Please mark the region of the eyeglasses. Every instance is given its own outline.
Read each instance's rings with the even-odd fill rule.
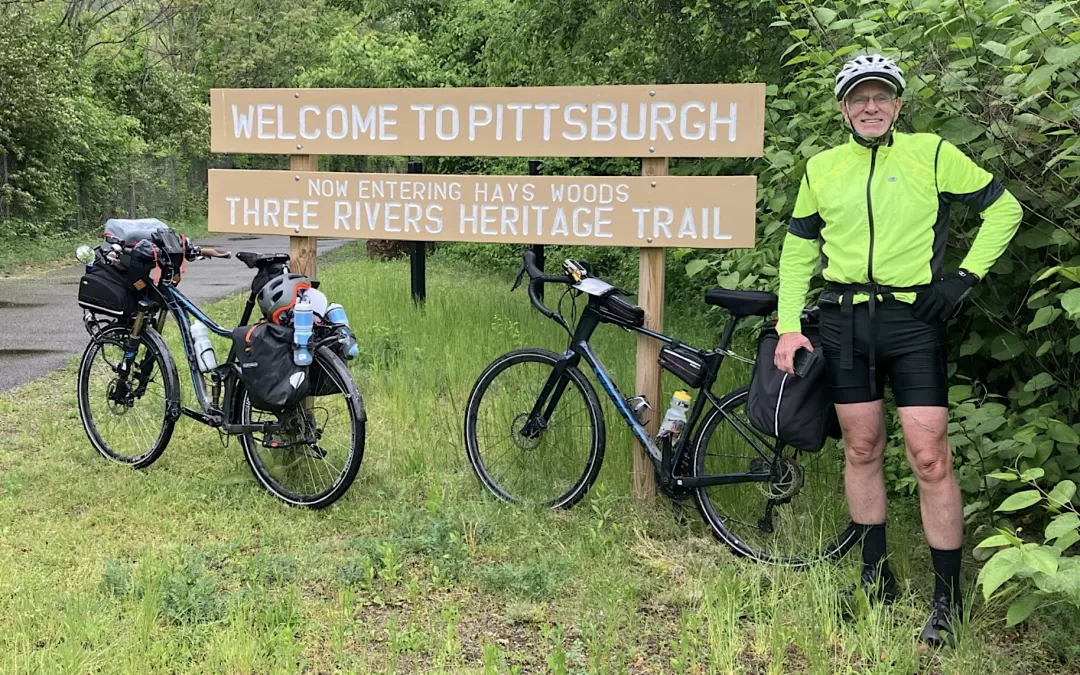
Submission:
[[[881,93],[871,97],[863,95],[852,96],[846,99],[847,106],[852,109],[860,109],[865,108],[872,99],[878,107],[883,107],[892,103],[896,99],[895,95]]]

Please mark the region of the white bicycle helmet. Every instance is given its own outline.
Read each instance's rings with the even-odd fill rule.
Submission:
[[[897,96],[902,96],[906,84],[901,70],[891,58],[876,54],[857,56],[846,63],[836,77],[835,93],[837,100],[842,100],[855,85],[861,82],[869,80],[878,80],[891,86],[896,92]]]
[[[310,279],[303,275],[292,273],[286,273],[273,278],[263,286],[257,297],[258,304],[265,318],[274,323],[280,323],[280,315],[295,305],[298,292],[312,288]]]

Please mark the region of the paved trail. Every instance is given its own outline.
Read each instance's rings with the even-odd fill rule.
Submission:
[[[81,353],[89,339],[82,322],[82,310],[77,303],[77,286],[85,268],[81,263],[32,279],[0,279],[0,391],[11,389],[62,367],[71,356]],[[254,272],[234,258],[227,260],[190,261],[180,289],[199,306],[249,286]],[[196,243],[234,252],[247,250],[263,253],[288,252],[289,236],[274,235],[255,237],[235,235],[213,235],[199,238]],[[320,254],[343,245],[347,240],[320,239],[317,246]]]

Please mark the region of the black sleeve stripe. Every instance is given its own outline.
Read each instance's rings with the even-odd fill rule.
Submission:
[[[820,230],[824,225],[824,221],[817,212],[809,216],[798,218],[792,218],[789,223],[788,231],[792,234],[808,240],[815,240],[819,238]]]
[[[979,212],[981,212],[995,202],[1005,191],[1003,184],[995,178],[990,181],[986,186],[981,189],[968,193],[959,194],[957,193],[941,193],[942,197],[947,200],[963,203]]]
[[[940,189],[938,181],[938,167],[940,152],[942,146],[944,142],[944,139],[940,139],[935,152],[934,166],[935,184],[935,188],[936,192],[940,194]]]

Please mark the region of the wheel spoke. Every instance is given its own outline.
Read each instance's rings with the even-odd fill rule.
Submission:
[[[741,409],[746,403],[746,387],[724,399],[723,408],[709,420],[695,448],[695,474],[706,475],[759,471],[768,467],[771,479],[766,482],[746,482],[699,488],[697,494],[703,515],[717,536],[740,553],[765,562],[800,566],[842,552],[850,545],[850,540],[837,538],[850,524],[841,473],[828,471],[828,462],[837,462],[837,450],[829,445],[817,453],[801,453],[791,449],[773,450],[774,443],[749,424]],[[758,456],[738,452],[739,448],[752,449]]]
[[[554,507],[569,507],[584,495],[599,470],[603,452],[603,422],[598,400],[590,384],[576,368],[566,370],[566,383],[554,407],[550,399],[543,402],[542,410],[551,412],[542,429],[535,434],[530,431],[529,418],[560,357],[553,353],[540,350],[522,350],[502,357],[478,381],[470,398],[466,430],[466,445],[470,463],[485,487],[503,500]]]

